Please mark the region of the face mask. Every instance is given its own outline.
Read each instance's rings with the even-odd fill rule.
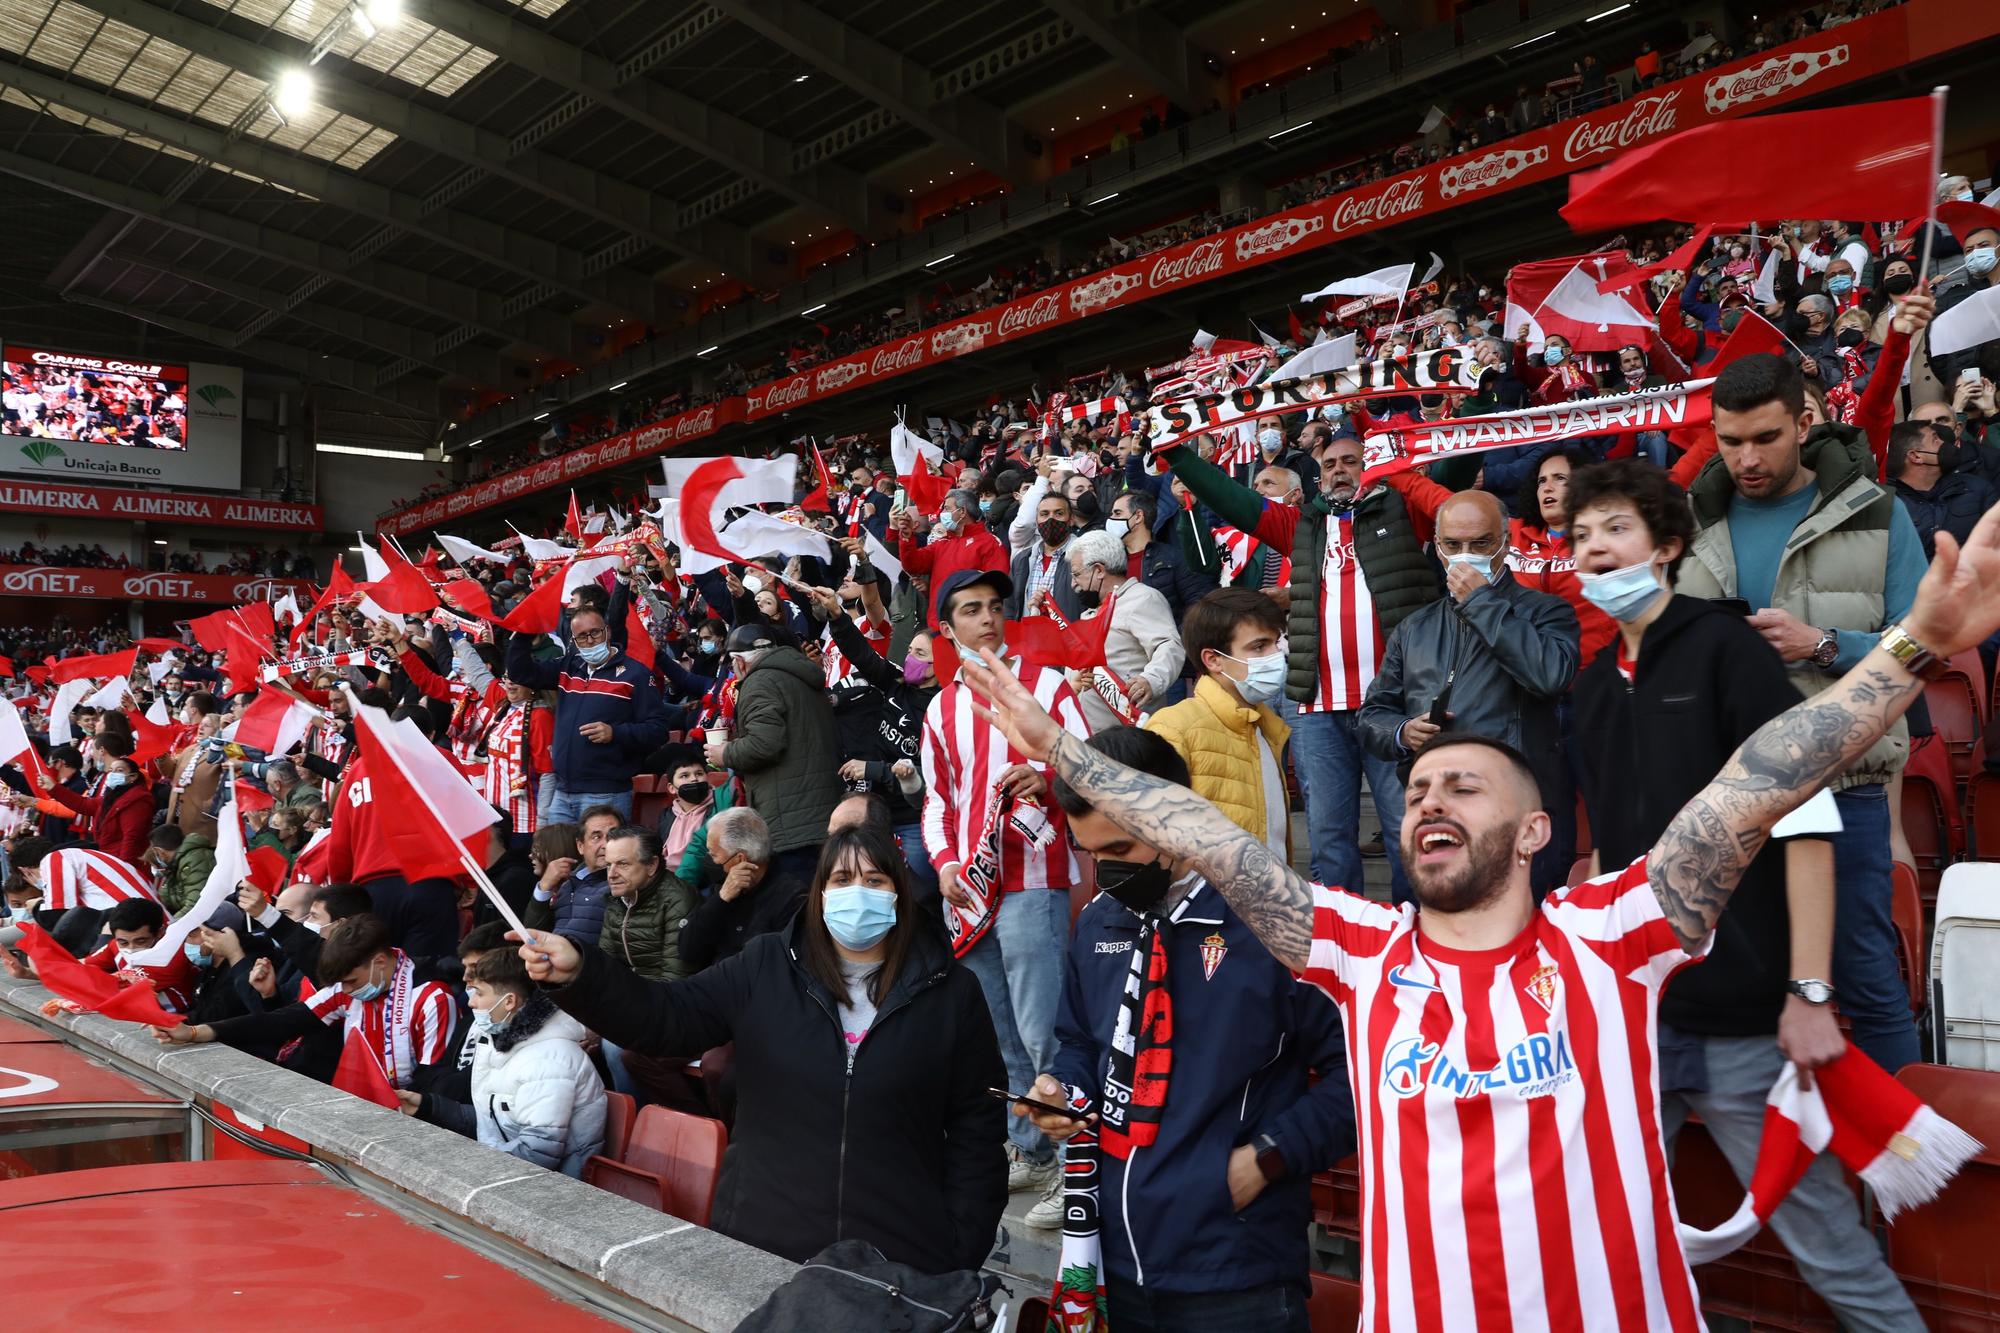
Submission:
[[[931,668],[931,663],[912,655],[905,657],[903,664],[903,677],[906,683],[914,685],[920,682]]]
[[[1100,608],[1102,604],[1102,588],[1079,589],[1075,591],[1079,604],[1084,610],[1095,610]]]
[[[591,666],[601,665],[607,660],[610,654],[610,646],[608,642],[601,642],[588,646],[579,646],[577,650],[579,655],[585,663]]]
[[[1043,520],[1038,526],[1037,531],[1045,547],[1054,548],[1062,546],[1070,537],[1070,529],[1066,521],[1058,519]]]
[[[1276,429],[1268,428],[1259,432],[1258,437],[1259,446],[1266,454],[1275,455],[1283,444],[1283,434]]]
[[[1977,276],[1982,276],[1994,269],[1996,262],[1996,249],[1992,246],[1981,246],[1968,251],[1965,256],[1965,267],[1966,271]]]
[[[1086,522],[1096,519],[1102,509],[1094,492],[1087,492],[1071,500],[1072,506],[1076,514]]]
[[[1647,367],[1643,366],[1627,369],[1622,373],[1629,385],[1636,387],[1640,385],[1647,376]]]
[[[496,1019],[491,1009],[472,1012],[471,1031],[474,1038],[503,1030],[508,1024],[513,1016],[511,1011],[506,1015]]]
[[[103,788],[108,791],[114,791],[126,785],[129,776],[122,773],[110,773],[103,778]]]
[[[298,923],[316,935],[321,934],[324,928],[322,924],[309,918]]]
[[[1942,472],[1950,472],[1955,470],[1960,460],[1960,446],[1955,441],[1941,444],[1936,451],[1937,463]]]
[[[1463,552],[1453,554],[1447,557],[1447,566],[1462,565],[1473,569],[1484,577],[1490,583],[1496,575],[1497,560],[1493,557],[1483,556],[1474,553]]]
[[[1745,257],[1746,251],[1744,247],[1739,246],[1735,246],[1730,248],[1730,254],[1733,259],[1740,260]]]
[[[1458,336],[1450,333],[1444,333],[1440,339],[1440,344],[1445,347],[1453,347],[1458,345],[1460,340]]]
[[[1971,202],[1976,198],[1973,192],[1969,190],[1965,190],[1956,193],[1954,197],[1957,201],[1966,202]]]
[[[205,969],[213,964],[213,956],[198,945],[192,944],[183,944],[184,954],[190,964],[199,969]]]
[[[1114,517],[1106,520],[1105,525],[1105,531],[1122,542],[1129,532],[1129,524],[1127,520]]]
[[[1245,665],[1247,669],[1245,679],[1237,683],[1237,691],[1246,702],[1254,704],[1274,703],[1282,694],[1286,673],[1288,652],[1286,643],[1282,638],[1273,652],[1256,658],[1242,659],[1223,654],[1229,660]]]
[[[1152,910],[1161,902],[1172,882],[1171,871],[1158,863],[1140,863],[1099,857],[1096,862],[1098,887],[1130,910],[1141,913]]]
[[[1843,296],[1853,289],[1854,283],[1852,276],[1845,274],[1836,274],[1829,278],[1826,283],[1827,292],[1835,296]]]
[[[351,993],[351,999],[360,1002],[372,1001],[382,996],[386,990],[386,985],[373,980],[372,968],[369,982]]]
[[[1322,420],[1331,423],[1336,423],[1340,421],[1344,413],[1344,406],[1337,404],[1329,404],[1323,406],[1320,413]]]
[[[713,656],[720,652],[721,643],[716,640],[703,638],[700,643],[699,650],[703,655]]]
[[[982,498],[979,502],[980,511],[982,515],[990,515],[993,510],[995,502],[993,498]]]
[[[695,781],[676,785],[675,789],[677,796],[689,805],[699,805],[709,799],[712,789],[706,781]]]
[[[955,530],[959,524],[959,516],[957,510],[947,510],[941,512],[936,525],[939,531],[949,533]]]
[[[1579,573],[1581,592],[1593,605],[1615,620],[1627,621],[1645,609],[1662,590],[1651,561],[1647,561],[1601,574]]]
[[[895,893],[891,890],[870,888],[859,884],[826,887],[823,893],[823,916],[829,932],[839,945],[853,951],[867,950],[881,941],[893,927],[897,918]]]
[[[1567,354],[1565,350],[1559,347],[1550,347],[1545,349],[1542,358],[1544,365],[1552,368],[1561,364],[1566,358]]]
[[[1836,337],[1837,345],[1844,348],[1854,348],[1862,346],[1866,340],[1866,335],[1864,331],[1858,329],[1848,328],[1840,331]]]
[[[1882,286],[1885,292],[1892,296],[1903,296],[1913,290],[1916,282],[1914,275],[1909,273],[1896,273],[1883,279]]]

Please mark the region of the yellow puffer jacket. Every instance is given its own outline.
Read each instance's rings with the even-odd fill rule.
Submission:
[[[1193,697],[1154,713],[1145,726],[1171,743],[1188,764],[1194,790],[1217,805],[1231,820],[1261,840],[1267,833],[1264,775],[1256,734],[1259,729],[1281,760],[1290,729],[1269,706],[1247,707],[1211,676],[1203,675],[1197,682]]]

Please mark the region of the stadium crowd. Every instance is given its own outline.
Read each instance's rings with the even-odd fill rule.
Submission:
[[[1692,1328],[1698,1298],[1657,1167],[1691,1111],[1747,1182],[1774,1083],[1864,1056],[1891,1073],[1922,1058],[1891,912],[1898,773],[1929,727],[1917,678],[1949,657],[2000,647],[2000,436],[1993,435],[2000,341],[1931,353],[1935,317],[1991,290],[2000,217],[1951,176],[1939,234],[1795,217],[1705,239],[1671,228],[1627,239],[1637,322],[1602,338],[1509,316],[1522,276],[1435,275],[1393,301],[1329,308],[1287,342],[1204,340],[1171,366],[1087,373],[1061,391],[983,400],[924,432],[835,442],[780,477],[769,515],[713,514],[699,550],[668,511],[564,516],[559,547],[370,552],[366,584],[339,576],[298,620],[227,611],[192,621],[178,643],[72,630],[16,636],[0,815],[15,975],[77,959],[158,997],[161,1042],[225,1042],[549,1168],[581,1176],[605,1145],[615,1097],[721,1118],[730,1134],[712,1226],[801,1262],[846,1235],[926,1274],[981,1267],[1011,1193],[1031,1195],[1024,1224],[1054,1231],[1119,1328],[1305,1328],[1312,1176],[1360,1152],[1366,1298],[1385,1324],[1486,1320]],[[1830,1155],[1768,1215],[1809,1286],[1853,1327],[1922,1327]],[[1407,453],[1427,427],[1532,406],[1570,408],[1708,380],[1711,426],[1570,432],[1427,463]],[[1268,386],[1291,358],[1351,334],[1354,363],[1399,363],[1403,379],[1164,439],[1145,435],[1146,412],[1192,393]],[[1499,1255],[1510,1208],[1538,1227],[1538,1256],[1479,1275],[1430,1255]],[[471,794],[476,820],[426,849],[392,826]],[[711,549],[754,516],[758,546]],[[183,945],[143,961],[179,923]]]

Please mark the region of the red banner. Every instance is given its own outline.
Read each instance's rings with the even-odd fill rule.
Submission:
[[[48,597],[179,602],[231,606],[254,600],[277,601],[289,592],[297,595],[301,606],[308,605],[313,589],[303,580],[247,575],[188,574],[109,569],[0,565],[0,596]]]
[[[743,398],[731,398],[680,414],[487,479],[468,488],[385,516],[377,525],[377,530],[400,536],[435,527],[453,519],[535,491],[572,483],[577,477],[664,452],[745,420]]]
[[[150,520],[200,525],[284,529],[316,534],[325,526],[322,506],[165,491],[149,491],[0,479],[0,511],[57,514],[68,517]]]
[[[724,424],[728,407],[751,423],[1055,327],[1240,273],[1368,232],[1560,177],[1689,128],[1773,108],[1897,69],[1911,61],[2000,34],[2000,6],[1966,6],[1954,0],[1912,1],[1707,73],[1684,78],[1623,102],[1459,156],[1122,264],[764,385],[715,409],[712,425],[649,449],[629,450],[614,462],[698,436]],[[568,455],[496,480],[513,488],[497,492],[494,481],[383,520],[382,528],[401,534],[608,465],[594,461],[571,465]],[[671,429],[692,413],[646,430]]]

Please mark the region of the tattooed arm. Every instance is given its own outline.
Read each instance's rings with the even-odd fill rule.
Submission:
[[[1099,813],[1137,839],[1198,870],[1216,888],[1280,963],[1296,972],[1306,969],[1312,936],[1313,914],[1310,885],[1259,841],[1189,788],[1146,775],[1106,757],[1070,732],[1061,731],[1047,754],[1051,768]]]

